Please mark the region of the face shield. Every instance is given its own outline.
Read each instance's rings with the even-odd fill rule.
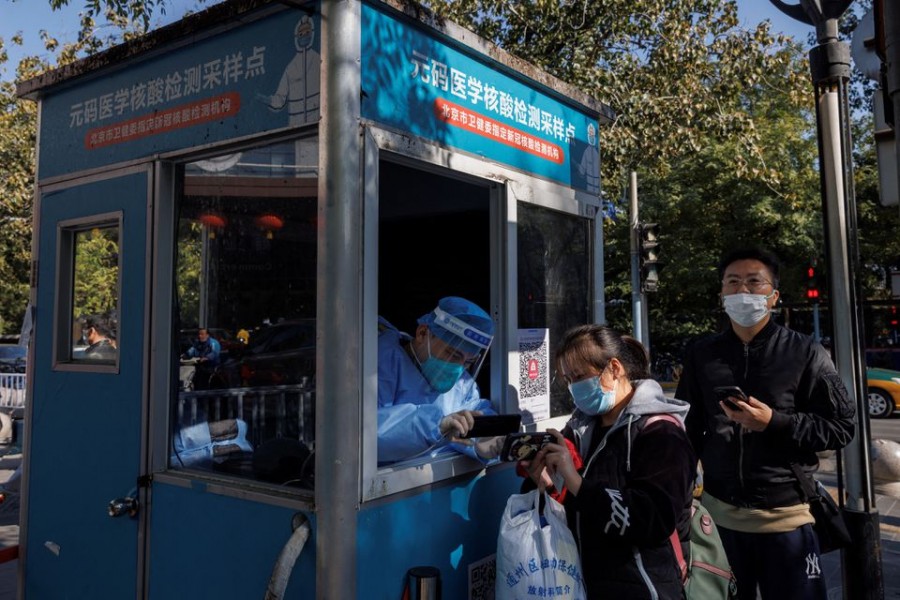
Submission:
[[[435,308],[433,315],[433,320],[429,327],[431,335],[429,339],[431,357],[461,366],[475,378],[481,367],[492,340],[491,335],[456,317],[439,308]]]

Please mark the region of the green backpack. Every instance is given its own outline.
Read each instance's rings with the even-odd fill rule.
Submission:
[[[698,499],[694,499],[692,505],[689,549],[691,553],[686,562],[676,531],[670,538],[682,576],[687,600],[707,600],[722,599],[731,600],[737,597],[736,580],[731,569],[716,526],[708,512]]]
[[[736,580],[729,563],[716,526],[710,514],[697,498],[692,501],[690,528],[689,556],[685,559],[677,530],[672,532],[670,540],[684,584],[684,597],[688,600],[732,600],[737,598]],[[671,415],[661,414],[649,418],[644,426],[658,420],[664,420],[672,422],[682,427],[681,422]]]

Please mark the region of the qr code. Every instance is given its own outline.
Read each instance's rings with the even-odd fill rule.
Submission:
[[[493,554],[481,560],[469,564],[468,570],[469,580],[469,600],[494,600],[495,596],[496,562],[496,554]]]
[[[530,398],[548,394],[548,386],[549,368],[547,354],[547,349],[544,343],[540,341],[521,344],[519,350],[519,371],[520,375],[519,386],[519,393],[521,398]]]

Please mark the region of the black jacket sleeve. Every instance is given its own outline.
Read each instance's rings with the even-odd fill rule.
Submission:
[[[770,435],[788,436],[803,450],[814,452],[843,448],[852,440],[855,432],[856,409],[826,350],[817,344],[811,344],[805,369],[795,396],[795,413],[774,412],[766,433]]]

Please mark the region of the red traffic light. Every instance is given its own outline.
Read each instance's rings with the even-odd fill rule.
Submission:
[[[815,277],[815,268],[811,266],[808,269],[808,278],[810,279],[814,279]]]

